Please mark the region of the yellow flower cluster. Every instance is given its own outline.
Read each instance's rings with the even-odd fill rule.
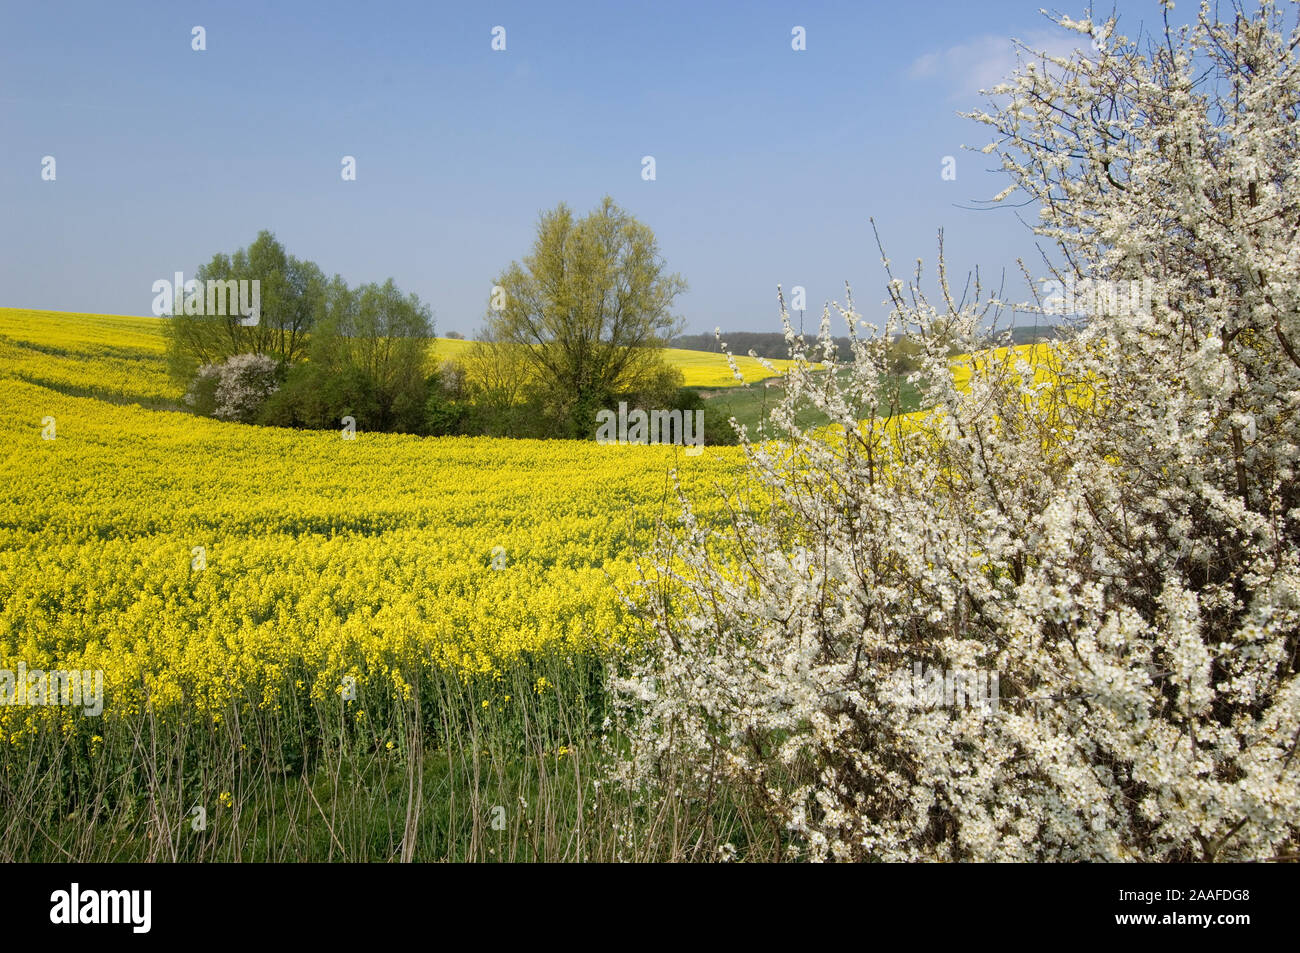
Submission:
[[[682,371],[686,386],[714,387],[738,386],[741,382],[736,380],[723,354],[681,349],[667,349],[664,354],[668,363]],[[752,383],[774,376],[772,371],[763,366],[758,360],[747,356],[736,356],[735,360],[738,368],[744,376],[744,383]],[[794,363],[789,360],[769,360],[778,373],[785,373]]]
[[[395,686],[420,667],[488,676],[520,657],[548,651],[600,654],[632,635],[633,627],[617,594],[638,579],[636,554],[647,546],[655,518],[677,513],[666,471],[675,467],[702,520],[722,515],[715,484],[730,484],[744,466],[736,448],[710,448],[691,458],[680,447],[462,438],[296,431],[231,424],[81,396],[105,393],[106,381],[123,397],[175,395],[166,379],[158,324],[141,319],[0,310],[0,410],[12,444],[0,464],[6,518],[0,529],[0,668],[103,670],[106,711],[129,713],[149,699],[155,706],[186,704],[215,714],[237,698],[268,704],[294,686],[318,699],[337,695],[346,676],[389,678]],[[0,707],[0,737],[13,732],[22,709]],[[54,439],[44,439],[43,420],[56,420]],[[551,689],[544,677],[533,685],[539,695]]]

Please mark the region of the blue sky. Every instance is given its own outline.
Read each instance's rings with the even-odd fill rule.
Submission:
[[[987,143],[987,130],[956,114],[984,103],[976,91],[1012,68],[1011,35],[1058,50],[1074,44],[1029,2],[639,4],[469,3],[22,3],[0,0],[0,306],[148,315],[155,282],[249,243],[265,227],[291,252],[355,283],[391,277],[433,306],[438,334],[479,327],[494,275],[531,246],[538,214],[562,201],[583,213],[608,194],[655,230],[668,265],[690,283],[677,305],[688,331],[779,329],[775,285],[806,287],[811,318],[850,281],[861,313],[877,318],[885,282],[867,217],[874,216],[896,268],[934,257],[936,229],[944,228],[951,272],[1014,270],[1017,256],[1036,263],[1035,239],[1011,209],[967,210],[1006,185],[992,158],[961,149]],[[1135,1],[1119,5],[1125,33],[1158,21],[1155,4]],[[356,182],[340,178],[344,155],[356,157]],[[945,155],[956,156],[956,181],[940,178]],[[491,50],[492,27],[506,29],[506,51]],[[790,49],[795,25],[806,29],[807,50]],[[206,29],[206,51],[190,48],[195,25]],[[43,182],[40,163],[53,155],[57,179]],[[655,156],[656,181],[641,177],[644,155]]]

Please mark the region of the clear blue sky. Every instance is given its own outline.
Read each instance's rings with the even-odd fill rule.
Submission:
[[[1037,261],[1033,238],[1011,210],[975,211],[960,207],[994,195],[1006,184],[992,158],[960,149],[987,143],[987,130],[955,114],[984,103],[976,91],[1012,68],[1011,35],[1061,49],[1064,36],[1027,0],[917,3],[461,3],[76,3],[0,1],[0,306],[148,315],[155,282],[249,243],[265,227],[291,252],[355,283],[391,277],[433,306],[438,333],[479,327],[494,274],[529,250],[539,212],[562,201],[585,213],[607,193],[654,229],[670,267],[691,284],[677,305],[689,331],[778,329],[775,286],[806,286],[811,317],[851,281],[860,312],[877,316],[885,282],[867,219],[874,214],[896,268],[934,257],[936,229],[945,228],[951,270],[1013,268],[1017,256]],[[1159,20],[1152,2],[1120,3],[1125,33]],[[342,156],[356,156],[357,181],[340,178]],[[956,156],[956,181],[941,180],[943,156]],[[641,180],[643,155],[655,156],[657,180]],[[791,29],[806,28],[807,51],[791,50]],[[195,24],[206,28],[206,52],[190,49]],[[491,50],[491,29],[506,27],[506,51]],[[56,157],[56,181],[40,178],[45,155]]]

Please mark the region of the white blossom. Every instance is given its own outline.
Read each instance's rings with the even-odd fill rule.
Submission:
[[[726,532],[700,526],[686,500],[647,591],[654,609],[651,649],[614,672],[629,749],[619,777],[651,798],[668,790],[703,802],[720,786],[742,793],[785,830],[791,854],[817,860],[1213,860],[1270,858],[1294,846],[1300,825],[1300,682],[1295,675],[1300,612],[1300,237],[1300,35],[1266,2],[1256,16],[1219,20],[1207,3],[1194,24],[1141,43],[1119,34],[1116,22],[1057,21],[1101,48],[1017,70],[989,110],[970,117],[992,128],[1016,201],[1031,200],[1042,210],[1035,231],[1058,248],[1062,278],[1159,284],[1148,311],[1094,305],[1072,337],[1033,352],[991,352],[952,366],[948,353],[1001,310],[981,294],[951,295],[940,259],[940,300],[888,273],[892,312],[882,332],[864,337],[850,296],[838,310],[853,340],[851,362],[836,363],[828,308],[815,346],[808,347],[781,312],[796,367],[773,419],[779,440],[743,442],[751,483],[731,499],[734,519]],[[918,664],[999,673],[1000,705],[919,707],[891,688]],[[879,386],[889,338],[898,332],[920,345],[929,415],[901,417]],[[816,407],[836,426],[804,430],[795,413]]]

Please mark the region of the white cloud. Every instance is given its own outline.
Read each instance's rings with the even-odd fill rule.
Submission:
[[[1016,49],[1010,37],[986,35],[941,51],[931,52],[918,57],[909,67],[908,74],[912,79],[941,81],[950,87],[952,98],[967,98],[996,85],[1010,75],[1017,65]],[[1023,35],[1021,39],[1030,49],[1060,56],[1067,55],[1081,44],[1080,35],[1059,30],[1046,31],[1040,30]]]

